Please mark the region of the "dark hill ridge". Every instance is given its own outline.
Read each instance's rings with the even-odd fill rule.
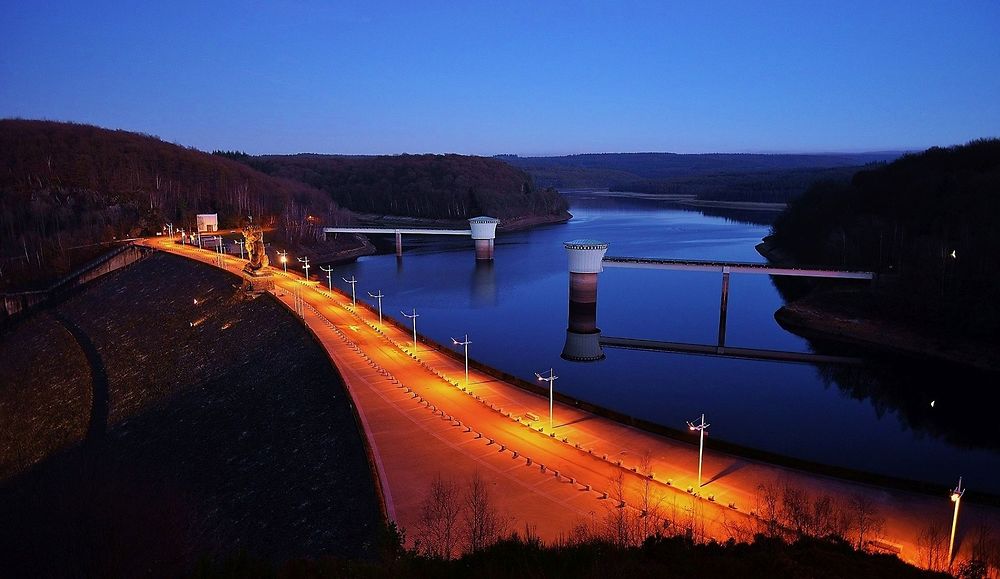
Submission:
[[[562,188],[609,188],[613,190],[672,195],[693,195],[702,200],[752,202],[784,202],[801,194],[812,182],[829,179],[847,181],[862,166],[890,161],[900,156],[898,151],[846,154],[730,154],[622,153],[585,154],[557,157],[522,157],[506,155],[496,157],[529,172],[540,185]]]
[[[58,277],[108,248],[93,244],[160,231],[166,222],[190,229],[196,213],[218,213],[221,227],[235,227],[247,214],[274,224],[290,242],[308,235],[308,214],[321,216],[327,224],[349,220],[349,213],[339,208],[326,194],[302,183],[268,176],[241,163],[162,141],[149,135],[71,123],[0,119],[0,289],[44,278]]]
[[[353,211],[372,214],[414,217],[427,219],[460,220],[482,215],[497,217],[503,221],[517,221],[535,218],[540,220],[557,221],[568,219],[567,202],[553,189],[536,187],[530,175],[506,163],[490,158],[450,154],[444,155],[350,156],[304,154],[280,156],[252,156],[236,153],[221,153],[240,160],[267,174],[297,180],[327,192],[336,202]]]
[[[231,556],[241,550],[277,564],[292,558],[373,556],[381,512],[360,434],[342,381],[324,351],[288,310],[269,296],[242,300],[235,276],[179,257],[158,253],[132,266],[105,276],[66,301],[32,316],[0,335],[0,551],[0,575],[15,577],[91,576],[95,577],[186,576],[201,556]],[[107,378],[101,385],[92,381],[97,373]]]
[[[949,148],[933,148],[919,154],[908,155],[888,165],[860,172],[849,183],[816,185],[789,205],[774,223],[772,243],[797,261],[881,272],[880,282],[870,291],[855,293],[853,298],[839,297],[831,302],[852,302],[852,308],[865,311],[862,316],[903,321],[909,329],[945,341],[974,338],[995,345],[1000,334],[1000,307],[995,296],[1000,283],[1000,163],[1000,139],[989,139]],[[875,328],[875,341],[903,341],[899,335]]]

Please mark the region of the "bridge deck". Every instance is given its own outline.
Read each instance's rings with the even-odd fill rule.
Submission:
[[[874,272],[839,270],[832,270],[810,267],[778,267],[767,264],[743,262],[708,261],[663,259],[631,257],[605,257],[602,262],[603,266],[607,268],[635,268],[698,271],[724,272],[809,277],[852,279],[865,279],[870,280],[874,278]]]
[[[698,344],[669,342],[630,338],[612,337],[600,337],[600,344],[605,347],[649,351],[705,355],[756,360],[792,362],[801,363],[819,363],[857,365],[862,362],[860,358],[760,349],[744,348]]]
[[[408,234],[431,235],[446,235],[471,236],[471,230],[430,229],[412,228],[359,228],[337,227],[323,227],[324,233],[351,233],[374,234]]]

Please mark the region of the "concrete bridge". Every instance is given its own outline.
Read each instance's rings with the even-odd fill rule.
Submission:
[[[593,240],[575,240],[564,243],[569,263],[569,317],[566,342],[562,354],[563,359],[578,361],[590,361],[604,359],[603,346],[654,351],[724,356],[749,359],[815,363],[859,363],[860,359],[854,358],[747,348],[726,348],[725,341],[730,274],[734,273],[839,279],[874,280],[874,272],[839,270],[803,267],[782,267],[756,263],[665,259],[634,257],[605,257],[609,243]],[[721,291],[718,339],[715,345],[693,344],[624,338],[602,337],[596,322],[598,276],[605,268],[626,268],[714,272],[721,273]]]
[[[367,228],[327,227],[323,228],[324,233],[394,234],[395,238],[397,258],[402,256],[402,235],[440,235],[469,236],[473,239],[476,253],[476,260],[489,261],[494,260],[494,247],[495,231],[500,220],[491,217],[479,216],[468,220],[471,228],[466,230],[420,228]]]

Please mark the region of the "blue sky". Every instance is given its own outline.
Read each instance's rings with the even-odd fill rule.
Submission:
[[[1000,1],[761,2],[357,2],[83,2],[0,0],[0,116],[77,121],[144,132],[199,149],[238,149],[253,153],[514,153],[526,155],[613,151],[729,152],[797,152],[914,149],[1000,135]]]

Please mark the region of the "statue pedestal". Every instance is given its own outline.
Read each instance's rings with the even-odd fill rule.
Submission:
[[[266,292],[275,288],[274,276],[269,273],[253,273],[244,271],[243,276],[244,280],[243,289],[250,293],[259,293]]]

